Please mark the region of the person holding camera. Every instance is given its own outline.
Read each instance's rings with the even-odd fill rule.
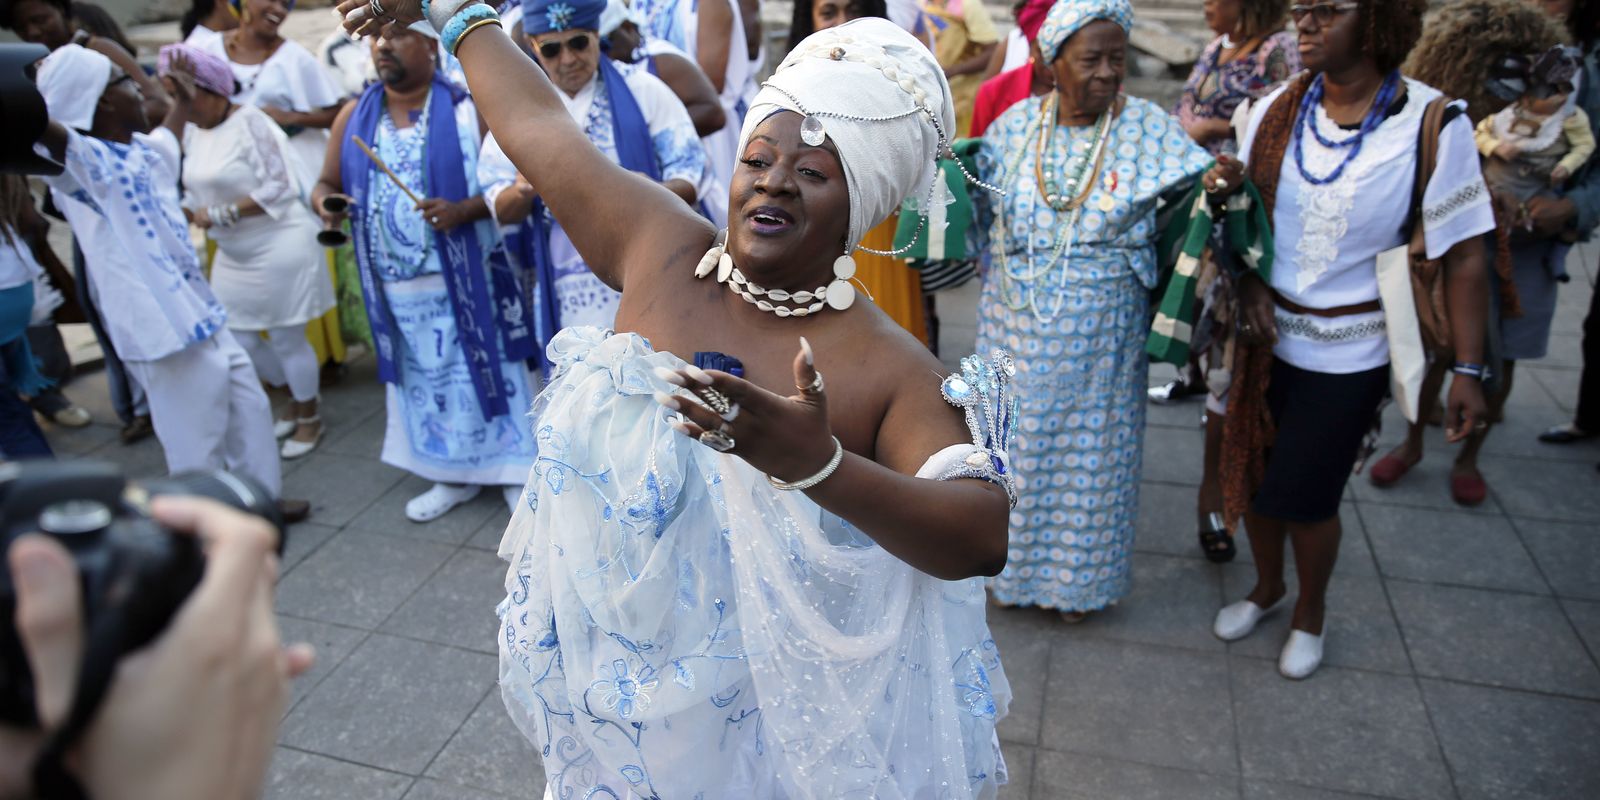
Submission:
[[[94,800],[213,799],[257,797],[272,755],[278,726],[289,695],[288,681],[309,669],[316,655],[309,645],[282,646],[272,607],[278,567],[275,530],[263,519],[203,498],[159,497],[150,504],[151,517],[180,536],[194,535],[205,553],[205,574],[158,639],[120,660],[92,720],[60,758],[66,779]],[[68,720],[80,674],[91,615],[85,613],[80,576],[72,554],[54,537],[29,532],[12,540],[6,552],[7,568],[15,588],[16,616],[0,623],[14,628],[33,677],[36,726],[24,727],[12,720],[0,721],[0,800],[61,796],[60,784],[34,780],[39,759]]]
[[[203,277],[178,200],[180,135],[191,116],[195,87],[187,59],[175,59],[172,86],[179,96],[162,125],[150,132],[142,96],[129,74],[100,53],[68,44],[44,59],[38,69],[38,85],[52,119],[38,146],[66,168],[62,174],[45,180],[84,248],[91,296],[97,297],[113,347],[148,394],[153,424],[171,471],[220,467],[247,473],[275,495],[281,488],[281,470],[269,404],[249,357],[225,326],[227,313]],[[310,506],[303,501],[282,501],[284,514],[291,522],[306,518]]]

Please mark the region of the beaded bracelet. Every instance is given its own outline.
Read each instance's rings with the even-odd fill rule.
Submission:
[[[830,477],[838,468],[841,464],[844,456],[844,450],[837,437],[832,437],[835,448],[834,454],[826,466],[816,474],[808,478],[791,483],[781,481],[769,475],[767,479],[773,488],[784,491],[803,491],[814,487]]]
[[[1487,379],[1489,375],[1489,370],[1486,365],[1467,362],[1455,362],[1450,370],[1455,374],[1473,378],[1482,381]]]
[[[498,13],[488,4],[473,4],[462,9],[451,18],[441,33],[441,38],[447,52],[455,55],[461,41],[470,32],[489,24],[500,25]]]

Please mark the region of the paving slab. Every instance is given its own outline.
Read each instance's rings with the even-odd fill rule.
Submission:
[[[489,692],[426,771],[426,776],[481,790],[516,797],[534,796],[546,781],[539,753],[511,721],[504,706],[500,691],[496,687]]]
[[[1236,800],[1239,796],[1237,776],[1207,774],[1198,772],[1157,767],[1100,757],[1041,750],[1037,755],[1032,796],[1035,800],[1102,800],[1109,797],[1124,800],[1153,800],[1182,797],[1192,800]]]
[[[1370,504],[1360,509],[1377,561],[1385,576],[1423,581],[1546,594],[1550,590],[1509,519],[1494,516]],[[1600,545],[1594,550],[1600,559]]]
[[[363,630],[279,615],[278,620],[281,639],[286,643],[309,643],[316,649],[316,657],[312,667],[292,683],[290,704],[285,708],[285,717],[323,680],[339,666],[370,633]]]
[[[276,608],[284,614],[371,630],[377,627],[440,567],[449,559],[453,552],[452,548],[428,542],[390,537],[356,531],[344,531],[316,551],[280,582]]]
[[[348,523],[351,529],[376,532],[385,535],[421,539],[451,545],[458,545],[466,541],[496,511],[507,508],[498,487],[486,487],[473,499],[454,508],[439,518],[423,523],[412,522],[405,515],[405,505],[411,499],[429,490],[435,483],[413,475],[407,475],[393,486],[364,512]]]
[[[1557,595],[1567,597],[1600,600],[1600,527],[1595,519],[1584,523],[1556,523],[1530,520],[1515,522],[1518,533]]]
[[[1339,510],[1342,531],[1338,559],[1334,568],[1334,575],[1352,575],[1377,576],[1377,569],[1365,530],[1361,509],[1366,506],[1352,501],[1347,490],[1347,495]],[[1253,555],[1247,530],[1241,526],[1236,542],[1237,554],[1233,564],[1253,564]],[[1292,554],[1292,543],[1286,552],[1286,572],[1293,571]]]
[[[300,460],[303,464],[284,480],[284,496],[311,500],[313,519],[320,524],[344,526],[370,507],[375,501],[405,477],[405,472],[373,460],[320,452],[315,452]]]
[[[1591,464],[1575,462],[1556,463],[1485,455],[1480,458],[1480,468],[1491,489],[1492,498],[1512,516],[1519,519],[1562,521],[1591,524],[1600,519],[1600,476]]]
[[[418,779],[404,796],[403,800],[511,800],[513,796],[486,792],[432,779]],[[527,792],[514,796],[517,797],[530,797]],[[537,790],[542,792],[542,787]]]
[[[1405,640],[1419,675],[1584,697],[1600,697],[1600,671],[1579,640],[1557,602],[1551,598],[1392,581],[1389,588]]]
[[[1047,628],[1052,625],[1061,625],[1052,613],[1037,609],[990,609],[991,633],[996,643],[1013,695],[1008,714],[997,726],[1001,743],[1015,743],[1031,746],[1039,744],[1049,668],[1050,650],[1058,635]]]
[[[496,653],[498,620],[494,610],[506,593],[500,586],[507,565],[491,553],[463,549],[455,552],[380,628],[385,632],[492,654]]]
[[[1132,558],[1133,586],[1129,594],[1112,607],[1093,615],[1075,627],[1087,635],[1221,653],[1225,646],[1209,632],[1212,618],[1222,599],[1220,574],[1217,567],[1205,560],[1136,552]]]
[[[1533,800],[1537,798],[1600,798],[1600,725],[1600,703],[1424,679],[1422,687],[1463,800]]]
[[[412,782],[410,776],[350,763],[299,750],[278,747],[268,773],[264,794],[265,800],[400,800]]]
[[[1310,787],[1274,782],[1245,780],[1243,784],[1243,800],[1366,800],[1378,796],[1365,794],[1354,794]]]
[[[1564,600],[1562,604],[1579,635],[1586,645],[1591,658],[1600,657],[1600,603]]]
[[[1144,764],[1196,771],[1235,772],[1237,767],[1232,715],[1227,694],[1228,662],[1222,655],[1085,637],[1080,641],[1057,644],[1054,649],[1041,740],[1056,750],[1136,761]]]
[[[1349,792],[1418,800],[1455,797],[1419,689],[1413,678],[1325,666],[1307,681],[1290,681],[1278,675],[1275,663],[1246,659],[1233,660],[1232,688],[1244,777]]]
[[[280,734],[284,744],[383,769],[417,775],[435,758],[496,682],[495,658],[435,644],[376,634],[367,639],[289,715]]]

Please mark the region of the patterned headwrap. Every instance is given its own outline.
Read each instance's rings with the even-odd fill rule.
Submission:
[[[1574,91],[1574,80],[1582,64],[1581,52],[1575,49],[1559,45],[1539,54],[1506,56],[1491,66],[1486,86],[1489,92],[1502,100],[1513,101],[1525,96],[1542,99],[1558,93],[1569,94]]]
[[[245,0],[229,0],[228,7],[235,17],[242,19],[244,12],[244,4]],[[295,0],[287,0],[287,8],[292,11],[295,5]]]
[[[1037,41],[1040,30],[1043,25],[1050,10],[1054,4],[1054,0],[1027,0],[1024,6],[1016,14],[1016,20],[1018,28],[1029,42]]]
[[[606,7],[606,0],[527,0],[523,4],[523,28],[526,35],[530,36],[577,29],[599,31],[601,17]]]
[[[808,36],[789,54],[754,99],[744,121],[739,147],[741,153],[760,124],[775,113],[789,111],[808,116],[818,139],[805,143],[819,146],[825,137],[834,143],[843,166],[850,197],[849,235],[852,246],[911,196],[924,203],[936,182],[938,159],[955,127],[952,98],[942,69],[926,46],[895,24],[880,18],[861,18]]]
[[[1075,33],[1092,22],[1103,19],[1113,22],[1126,32],[1131,30],[1133,22],[1133,10],[1129,0],[1057,0],[1050,10],[1038,34],[1037,41],[1046,59],[1053,61],[1064,43]]]
[[[192,66],[196,87],[224,97],[231,97],[235,92],[235,77],[228,64],[217,57],[197,48],[181,43],[164,45],[159,51],[157,66],[160,75],[169,72],[174,55],[181,54],[187,57]]]

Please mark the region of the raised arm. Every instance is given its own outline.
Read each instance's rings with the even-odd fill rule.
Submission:
[[[478,28],[462,40],[456,53],[463,66],[476,104],[508,158],[538,191],[583,258],[607,286],[622,290],[629,269],[654,270],[700,258],[715,234],[710,224],[668,189],[613,163],[589,141],[567,112],[553,84],[498,26]],[[417,0],[399,0],[388,5],[399,23],[421,19]],[[368,4],[363,0],[345,0],[338,8],[345,14]],[[625,199],[629,213],[617,213],[618,199]]]
[[[664,53],[654,56],[661,80],[669,86],[685,107],[699,136],[707,136],[722,130],[726,123],[726,114],[716,90],[696,63],[672,53]]]
[[[733,24],[732,0],[701,0],[697,12],[696,60],[717,93],[724,92]]]

